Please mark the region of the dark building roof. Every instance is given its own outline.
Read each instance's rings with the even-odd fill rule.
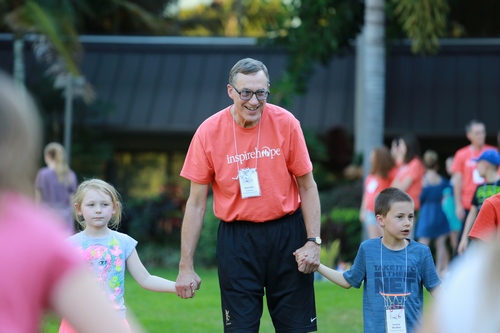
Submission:
[[[397,47],[393,48],[387,62],[386,105],[385,125],[387,133],[396,132],[400,129],[409,130],[421,136],[437,136],[464,135],[464,125],[472,119],[477,119],[485,122],[488,132],[492,134],[500,130],[500,39],[485,39],[481,40],[442,40],[439,53],[434,56],[419,56],[411,54],[407,47]]]
[[[226,87],[230,68],[241,58],[250,57],[263,61],[270,71],[271,85],[280,77],[286,64],[286,53],[281,49],[273,49],[256,46],[252,39],[232,39],[230,44],[227,39],[215,39],[210,43],[185,43],[186,39],[173,39],[160,43],[142,45],[127,43],[125,38],[121,44],[84,43],[86,52],[83,64],[83,72],[99,93],[100,98],[113,102],[116,110],[101,120],[99,124],[122,130],[182,132],[193,133],[199,124],[209,116],[232,103],[228,96]],[[304,127],[321,131],[335,124],[352,124],[353,102],[353,57],[346,57],[333,62],[326,70],[318,70],[310,82],[311,88],[307,94],[293,99],[293,105],[289,108],[301,122]]]
[[[286,65],[286,53],[283,49],[258,46],[252,38],[213,38],[81,36],[85,51],[81,70],[89,82],[94,86],[99,98],[112,106],[112,111],[101,116],[85,119],[86,124],[105,128],[112,133],[126,137],[132,134],[191,135],[203,120],[231,103],[226,91],[229,70],[235,62],[244,57],[252,57],[263,61],[270,71],[271,85],[281,76]],[[500,40],[459,40],[443,42],[438,54],[434,56],[418,56],[411,54],[408,45],[391,46],[387,59],[385,134],[390,135],[412,132],[420,136],[448,136],[463,137],[465,123],[474,118],[485,121],[489,133],[496,133],[500,126]],[[308,82],[306,95],[293,97],[293,104],[287,108],[301,121],[303,127],[320,133],[341,125],[350,132],[354,132],[354,93],[355,61],[354,52],[334,57],[328,66],[318,66]],[[12,71],[12,37],[4,36],[0,43],[0,67]],[[32,58],[28,63],[28,72],[33,63]]]

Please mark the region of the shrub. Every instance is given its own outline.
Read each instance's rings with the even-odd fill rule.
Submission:
[[[203,228],[200,237],[195,257],[196,263],[201,265],[205,267],[213,267],[217,265],[216,256],[216,249],[218,228],[220,220],[214,215],[213,208],[213,197],[209,196],[207,200],[207,205]]]
[[[124,216],[122,226],[119,230],[128,234],[139,242],[138,249],[142,260],[150,266],[163,267],[177,267],[180,256],[180,235],[182,216],[183,214],[182,209],[166,196],[159,196],[143,199],[129,199],[124,204]]]
[[[362,191],[362,182],[359,180],[340,183],[328,191],[321,191],[320,196],[322,211],[322,237],[326,245],[336,240],[340,240],[340,248],[337,260],[348,261],[352,261],[355,257],[361,240],[362,232],[362,226],[359,220],[359,208],[361,203]]]

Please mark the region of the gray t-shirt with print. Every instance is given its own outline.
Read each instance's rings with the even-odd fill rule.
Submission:
[[[407,332],[411,333],[420,321],[423,305],[423,285],[429,292],[441,283],[436,271],[432,255],[429,247],[412,240],[405,249],[394,251],[387,248],[382,243],[381,238],[366,240],[361,244],[351,269],[343,273],[344,277],[350,285],[358,289],[364,281],[363,307],[364,333],[386,333],[384,297],[379,293],[396,294],[410,293],[405,302],[405,311]]]

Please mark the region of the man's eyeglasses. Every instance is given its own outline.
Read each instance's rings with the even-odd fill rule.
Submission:
[[[268,90],[262,89],[255,91],[253,91],[246,89],[239,91],[232,85],[231,85],[234,89],[240,96],[240,100],[246,101],[250,100],[253,96],[255,93],[257,100],[262,101],[266,100],[270,92]]]

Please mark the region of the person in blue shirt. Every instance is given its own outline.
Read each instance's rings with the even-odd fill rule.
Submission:
[[[409,235],[413,227],[414,217],[414,206],[413,201],[407,193],[394,187],[390,187],[380,192],[375,201],[375,211],[377,222],[383,229],[383,237],[366,240],[361,244],[352,266],[348,271],[342,273],[321,264],[317,271],[334,283],[347,289],[352,287],[359,288],[363,283],[363,309],[364,333],[386,333],[387,318],[393,310],[388,308],[388,302],[396,299],[393,295],[399,295],[398,302],[398,312],[408,333],[413,332],[420,324],[423,306],[423,286],[434,295],[441,282],[438,276],[429,247],[410,239]],[[296,259],[300,270],[305,255],[296,253]],[[395,323],[389,322],[394,328]]]

